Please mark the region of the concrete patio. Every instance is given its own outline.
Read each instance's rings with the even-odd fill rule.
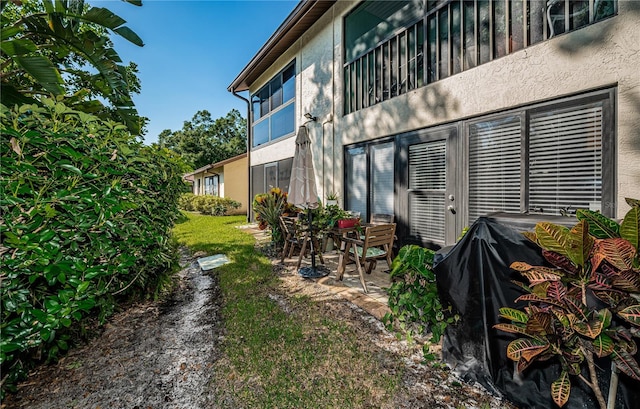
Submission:
[[[285,258],[284,263],[280,264],[280,258],[272,259],[273,265],[281,265],[285,270],[280,272],[281,277],[300,286],[304,285],[318,287],[317,290],[322,290],[339,297],[348,300],[378,319],[382,319],[385,314],[390,311],[387,305],[388,297],[385,289],[389,287],[391,282],[386,261],[380,260],[376,263],[376,267],[371,274],[365,274],[365,280],[367,284],[368,293],[364,293],[355,264],[348,264],[342,281],[336,279],[336,273],[338,265],[339,253],[336,248],[323,253],[325,266],[329,271],[329,276],[313,279],[301,277],[297,272],[296,264],[298,259],[297,254],[292,258]],[[258,243],[265,243],[270,241],[269,230],[258,230],[257,225],[242,226],[255,237]],[[308,256],[303,258],[301,267],[311,266],[311,260]],[[320,266],[320,260],[316,256],[316,265]]]

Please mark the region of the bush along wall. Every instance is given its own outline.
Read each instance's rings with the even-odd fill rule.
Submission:
[[[192,193],[183,193],[179,200],[179,208],[186,211],[197,211],[205,215],[222,216],[230,214],[241,207],[241,203],[232,199],[209,195],[196,195]]]
[[[61,350],[66,350],[72,334],[80,332],[87,317],[98,317],[101,321],[113,311],[117,302],[129,297],[143,297],[153,294],[174,266],[176,254],[170,240],[170,230],[179,213],[178,198],[186,190],[181,177],[184,170],[180,160],[166,150],[143,145],[138,138],[130,135],[124,125],[75,111],[53,100],[45,100],[44,106],[26,105],[12,109],[0,105],[1,135],[0,233],[2,238],[0,246],[0,297],[2,305],[0,356],[2,379],[2,394],[14,388],[16,382],[34,361],[55,359]]]

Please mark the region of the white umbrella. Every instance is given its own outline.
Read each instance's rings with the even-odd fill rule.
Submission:
[[[288,201],[296,206],[307,209],[314,209],[318,207],[318,200],[312,156],[310,146],[311,142],[309,138],[306,126],[299,126],[298,133],[296,139],[296,147],[292,165]]]
[[[313,234],[312,225],[312,215],[311,210],[319,206],[312,155],[310,147],[311,143],[306,126],[299,126],[298,133],[296,139],[296,146],[293,160],[288,197],[288,201],[296,206],[306,209],[308,213],[309,233],[311,239]],[[326,269],[316,267],[314,240],[310,239],[312,264],[311,267],[304,267],[299,270],[299,274],[309,278],[322,277],[328,275]]]

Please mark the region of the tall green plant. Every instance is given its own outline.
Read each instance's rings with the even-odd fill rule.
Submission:
[[[175,250],[170,241],[171,228],[179,213],[177,206],[178,198],[185,188],[181,178],[184,168],[177,156],[160,148],[143,146],[139,139],[131,135],[123,124],[101,120],[94,116],[73,110],[54,100],[43,99],[43,105],[25,105],[11,110],[0,104],[1,130],[0,156],[1,164],[0,218],[1,314],[0,364],[3,376],[2,391],[10,389],[37,357],[55,358],[61,350],[67,349],[71,334],[79,331],[85,318],[96,316],[102,319],[113,311],[116,301],[123,297],[139,297],[152,294],[175,263]]]
[[[432,331],[430,342],[438,343],[446,327],[458,321],[459,317],[451,313],[451,307],[443,306],[438,295],[435,275],[432,270],[434,251],[415,245],[408,245],[401,248],[391,267],[391,277],[393,281],[387,292],[389,296],[388,302],[391,312],[386,314],[382,319],[391,330],[394,322],[398,322],[401,329],[406,332],[409,337],[414,333],[421,334],[428,330]],[[424,351],[427,358],[431,357],[428,351],[430,345],[425,345]]]
[[[258,221],[260,229],[270,228],[272,241],[276,246],[280,246],[284,243],[284,239],[279,219],[282,214],[286,212],[291,212],[296,208],[287,202],[287,193],[276,187],[271,189],[268,193],[260,194],[256,195],[252,205],[256,221]]]
[[[525,309],[501,308],[500,316],[512,322],[496,324],[496,329],[524,336],[511,342],[507,349],[507,356],[517,362],[517,369],[522,372],[534,362],[554,358],[559,360],[562,370],[559,378],[551,384],[551,394],[555,403],[561,407],[568,402],[571,390],[570,376],[576,376],[592,389],[601,408],[606,409],[606,404],[597,379],[594,357],[609,357],[615,365],[616,369],[636,380],[640,380],[640,368],[633,356],[638,351],[635,340],[640,334],[640,266],[638,255],[638,240],[640,233],[640,201],[627,199],[631,209],[620,224],[596,212],[581,209],[577,213],[579,223],[571,229],[546,222],[536,225],[535,234],[527,235],[542,247],[544,257],[553,267],[533,266],[520,262],[512,263],[511,268],[519,272],[528,280],[529,284],[519,283],[527,293],[516,300],[530,303]],[[598,307],[588,300],[595,296],[601,303]],[[588,379],[583,376],[583,365],[587,367]],[[613,389],[609,396],[616,396]]]

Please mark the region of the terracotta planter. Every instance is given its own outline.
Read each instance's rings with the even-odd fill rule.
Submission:
[[[337,227],[340,228],[348,228],[353,227],[359,223],[359,219],[355,218],[350,218],[352,219],[341,219],[337,221]]]

